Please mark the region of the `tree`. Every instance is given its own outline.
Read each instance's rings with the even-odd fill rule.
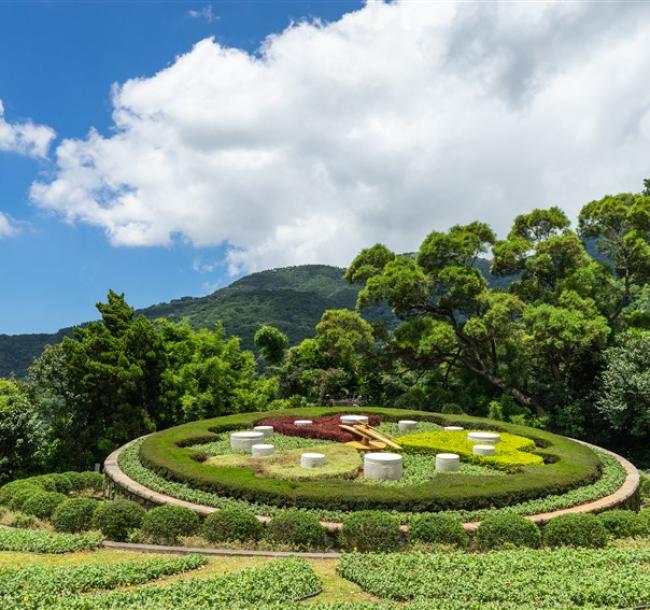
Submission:
[[[650,197],[650,178],[643,180],[644,188],[642,192],[642,195],[649,197]]]
[[[254,340],[255,345],[262,355],[267,364],[273,366],[279,365],[283,359],[289,344],[288,337],[274,326],[268,325],[263,325],[255,332]]]
[[[41,419],[25,386],[13,380],[0,380],[0,485],[15,478],[25,477],[35,473],[43,467],[47,460],[50,447],[47,427]]]
[[[584,381],[595,374],[593,358],[606,343],[610,333],[607,300],[615,284],[606,267],[591,258],[563,212],[556,207],[518,215],[506,240],[498,241],[489,226],[479,222],[454,226],[447,232],[434,231],[425,238],[415,257],[393,255],[383,245],[364,250],[353,261],[346,275],[349,281],[361,280],[365,284],[359,294],[358,307],[362,309],[376,303],[388,303],[400,323],[382,344],[381,352],[394,371],[400,368],[418,385],[422,380],[447,390],[459,379],[467,380],[467,374],[479,379],[493,396],[508,396],[540,416],[585,393]],[[479,267],[480,259],[492,249],[492,273],[511,278],[507,292],[489,286]]]
[[[616,345],[605,351],[605,366],[602,374],[600,390],[596,405],[599,412],[613,430],[633,437],[644,438],[650,435],[650,333],[646,331],[631,331],[624,334]]]

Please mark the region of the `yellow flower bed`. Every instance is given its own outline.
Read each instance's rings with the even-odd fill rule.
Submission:
[[[447,452],[459,454],[465,462],[491,466],[502,470],[511,471],[523,466],[544,464],[542,457],[531,452],[536,448],[534,441],[524,437],[500,432],[501,440],[496,446],[496,456],[480,456],[473,454],[472,449],[475,444],[481,444],[469,441],[467,437],[470,430],[462,431],[439,431],[425,432],[402,436],[396,440],[401,445],[405,452],[411,453],[434,454]]]

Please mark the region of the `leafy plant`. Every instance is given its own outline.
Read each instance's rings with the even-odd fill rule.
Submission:
[[[102,537],[94,535],[57,534],[44,531],[19,529],[15,530],[8,530],[0,528],[0,550],[7,551],[41,553],[64,553],[98,549],[103,543]]]
[[[36,492],[28,496],[22,504],[21,508],[24,513],[35,516],[40,519],[48,519],[59,505],[66,500],[66,496],[57,492]]]

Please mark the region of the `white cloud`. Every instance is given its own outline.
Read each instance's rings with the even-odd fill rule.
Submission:
[[[0,239],[6,237],[10,237],[15,234],[16,230],[13,224],[8,216],[0,211]]]
[[[50,145],[56,134],[53,129],[47,126],[34,124],[30,121],[19,123],[11,123],[7,122],[4,116],[4,106],[2,100],[0,100],[0,151],[7,151],[22,154],[33,157],[42,158],[46,157]]]
[[[212,5],[209,4],[197,10],[195,9],[191,9],[187,12],[189,16],[194,19],[202,19],[210,23],[219,20],[219,16],[214,13]]]
[[[230,244],[228,259],[232,272],[311,262],[347,264],[360,248],[381,240],[397,250],[413,250],[430,230],[480,218],[505,232],[515,214],[535,206],[560,205],[574,215],[583,203],[604,193],[640,188],[642,178],[650,175],[650,3],[483,3],[374,2],[332,24],[300,23],[266,40],[259,55],[224,47],[207,38],[153,77],[129,80],[113,89],[115,131],[106,137],[92,130],[85,140],[66,139],[57,147],[57,172],[51,181],[32,185],[33,200],[67,219],[102,226],[113,244],[131,246],[168,244],[180,238],[199,246]]]

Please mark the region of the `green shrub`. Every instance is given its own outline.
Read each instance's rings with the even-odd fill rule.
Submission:
[[[23,506],[28,499],[33,495],[43,493],[43,489],[41,487],[34,485],[24,485],[17,489],[11,494],[11,498],[8,504],[9,508],[14,511],[22,511]]]
[[[126,500],[118,500],[113,502],[108,502],[99,505],[95,514],[93,521],[93,525],[98,529],[108,538],[115,541],[125,541],[132,530],[140,528],[144,519],[145,511],[140,505],[132,501]]]
[[[650,508],[639,511],[637,516],[638,524],[638,535],[641,537],[646,537],[650,538]]]
[[[267,533],[269,539],[275,543],[286,544],[299,549],[322,548],[326,546],[327,542],[327,538],[325,529],[320,523],[316,517],[310,514],[297,511],[286,511],[274,517],[269,522]]]
[[[234,541],[257,541],[263,536],[263,526],[251,512],[239,509],[225,509],[214,512],[206,517],[203,525],[202,532],[205,538],[211,542]]]
[[[351,515],[344,520],[340,535],[341,546],[348,550],[355,550],[361,552],[392,552],[399,548],[401,535],[399,521],[395,516],[378,511],[361,511]]]
[[[409,534],[410,540],[427,543],[446,544],[451,544],[463,549],[467,548],[468,542],[468,536],[461,522],[457,519],[450,515],[442,514],[431,514],[420,516],[414,520],[411,526]]]
[[[78,474],[82,483],[81,489],[99,493],[103,491],[104,485],[104,475],[100,473],[92,471],[86,471],[78,473]]]
[[[506,513],[488,517],[480,523],[476,535],[476,546],[481,550],[499,549],[515,547],[525,547],[538,548],[541,544],[541,533],[536,524],[525,518],[515,514]]]
[[[66,496],[57,492],[40,491],[33,494],[27,497],[22,506],[22,510],[25,514],[32,515],[40,519],[49,519],[54,511],[60,504],[66,500]]]
[[[612,538],[628,538],[642,535],[643,528],[637,512],[629,510],[612,510],[601,513],[598,517]]]
[[[642,476],[640,483],[640,493],[643,498],[650,498],[650,477]]]
[[[38,489],[38,486],[29,480],[16,480],[4,485],[5,486],[0,487],[0,505],[10,506],[14,495],[19,491],[25,488]]]
[[[144,516],[142,527],[143,534],[150,540],[157,543],[174,544],[180,536],[187,536],[195,534],[199,527],[199,519],[197,514],[190,509],[178,506],[170,505],[163,505],[155,508],[147,512]]]
[[[54,512],[51,520],[55,530],[59,532],[76,533],[86,531],[92,528],[94,514],[97,510],[99,505],[98,501],[87,498],[70,498],[61,503]]]
[[[559,546],[566,546],[596,548],[606,547],[608,538],[608,532],[600,519],[593,514],[581,513],[563,515],[553,519],[547,523],[544,529],[544,541],[545,545],[554,547]]]

